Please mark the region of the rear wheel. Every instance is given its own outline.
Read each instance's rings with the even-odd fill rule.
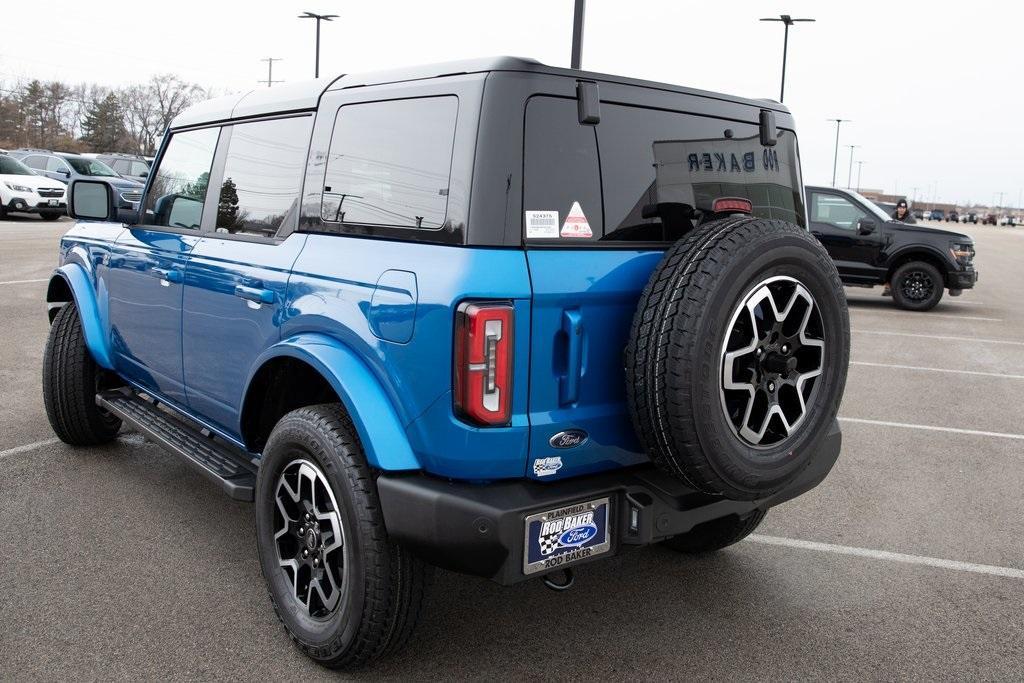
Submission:
[[[299,408],[283,417],[270,435],[259,470],[256,497],[257,539],[261,566],[275,610],[297,647],[318,663],[333,668],[356,668],[401,647],[411,634],[419,613],[430,568],[388,539],[372,474],[349,418],[337,403]]]
[[[729,516],[698,525],[689,532],[675,536],[663,542],[665,546],[677,551],[687,553],[703,553],[716,551],[741,541],[753,532],[760,524],[766,516],[766,510],[756,510],[745,517]]]
[[[58,312],[52,323],[44,353],[43,376],[43,399],[48,419],[56,435],[66,443],[77,446],[90,446],[109,442],[116,436],[122,424],[119,418],[99,408],[96,404],[96,395],[113,378],[95,363],[86,345],[77,309],[73,303],[67,303]]]
[[[943,278],[938,269],[930,263],[920,261],[907,263],[899,267],[892,276],[891,285],[893,298],[896,305],[906,310],[925,311],[932,309],[938,304],[943,295]]]

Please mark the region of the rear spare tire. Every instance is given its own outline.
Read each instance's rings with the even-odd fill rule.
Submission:
[[[845,385],[849,353],[849,321],[845,297],[836,268],[824,248],[806,231],[784,221],[732,216],[707,223],[672,246],[652,274],[639,301],[625,355],[628,400],[635,429],[647,453],[658,466],[702,491],[742,500],[760,499],[786,486],[808,466],[837,413]]]

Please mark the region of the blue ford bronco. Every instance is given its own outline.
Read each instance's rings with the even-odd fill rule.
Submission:
[[[565,589],[577,566],[655,542],[681,552],[708,552],[736,542],[755,530],[769,509],[820,484],[839,456],[841,437],[836,417],[846,378],[850,327],[840,279],[829,255],[808,232],[794,122],[781,104],[545,65],[526,59],[496,58],[323,80],[261,90],[198,104],[173,120],[137,209],[123,208],[104,179],[74,179],[69,189],[69,212],[76,222],[61,241],[60,262],[46,292],[51,326],[42,378],[47,415],[58,437],[74,446],[102,445],[128,426],[195,466],[234,499],[254,501],[259,559],[273,606],[299,649],[323,665],[352,668],[400,648],[416,623],[431,565],[511,584],[535,577]]]

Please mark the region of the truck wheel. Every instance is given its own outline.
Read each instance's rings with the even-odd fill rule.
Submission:
[[[97,366],[86,346],[76,306],[68,302],[58,312],[52,323],[44,353],[43,376],[43,398],[47,417],[54,432],[64,442],[74,446],[92,446],[108,442],[115,438],[122,424],[119,418],[99,408],[96,404],[96,395],[104,386],[107,373]]]
[[[745,517],[741,517],[733,515],[718,519],[698,525],[689,532],[675,536],[663,542],[665,546],[677,551],[687,553],[705,553],[719,550],[743,540],[757,528],[766,516],[766,510],[756,510]]]
[[[388,539],[372,473],[351,422],[339,404],[324,404],[297,409],[284,416],[273,429],[262,457],[256,489],[256,525],[260,563],[274,609],[297,647],[316,662],[331,668],[355,668],[400,648],[410,636],[421,609],[429,567]]]
[[[836,268],[824,248],[806,230],[780,220],[734,217],[711,221],[686,236],[667,251],[642,292],[625,355],[628,401],[636,433],[654,463],[698,490],[742,501],[768,496],[793,480],[811,463],[817,445],[835,419],[845,384],[849,354],[849,322],[846,301]]]
[[[901,308],[914,311],[926,311],[936,307],[943,295],[943,277],[936,267],[927,262],[920,261],[905,263],[895,271],[891,279],[893,300]]]

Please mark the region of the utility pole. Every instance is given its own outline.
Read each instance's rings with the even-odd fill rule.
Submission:
[[[865,161],[859,160],[857,161],[858,169],[858,173],[857,192],[860,193],[861,183],[861,177],[862,165]]]
[[[582,51],[585,10],[586,0],[575,0],[573,28],[571,52],[571,60],[570,64],[572,69],[581,69]]]
[[[780,103],[784,101],[785,78],[788,48],[788,34],[790,26],[798,22],[814,22],[816,19],[808,18],[793,18],[789,15],[780,15],[779,17],[767,18],[761,18],[760,21],[775,22],[782,22],[784,25],[784,45],[782,65],[782,71],[780,91]]]
[[[259,83],[266,83],[268,88],[271,87],[275,83],[284,82],[281,80],[274,80],[272,76],[273,64],[276,61],[283,61],[283,58],[265,58],[260,60],[268,63],[268,76],[266,80],[258,80]]]
[[[316,19],[315,66],[315,78],[319,78],[320,50],[320,26],[322,21],[331,21],[339,16],[331,14],[323,15],[307,11],[297,17],[299,18],[310,19]]]
[[[850,150],[850,159],[848,173],[848,180],[847,189],[851,188],[853,157],[855,148],[860,147],[860,145],[854,145],[846,145]]]
[[[917,192],[919,188],[915,186],[915,187],[912,188],[913,193],[912,196],[912,202],[916,202],[916,200]]]
[[[840,127],[842,122],[850,122],[850,120],[836,118],[827,120],[836,122],[836,137],[834,157],[834,164],[833,171],[832,186],[836,188],[836,176],[838,153],[839,139]]]

